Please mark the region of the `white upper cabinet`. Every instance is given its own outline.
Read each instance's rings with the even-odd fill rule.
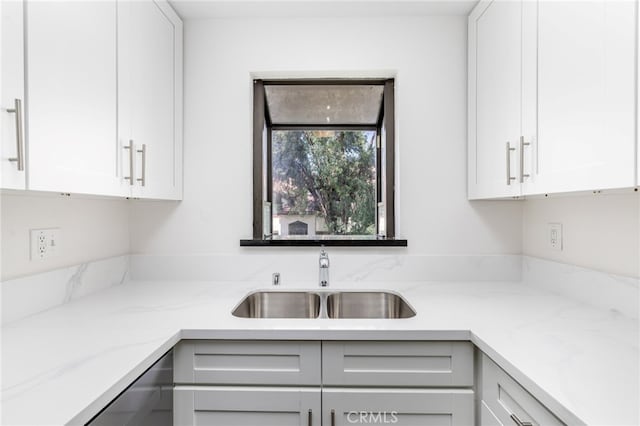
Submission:
[[[514,196],[631,187],[635,185],[636,139],[635,130],[637,115],[635,103],[636,89],[637,3],[622,1],[578,1],[574,2],[522,1],[507,2],[487,0],[479,3],[469,17],[469,124],[468,199],[499,198]]]
[[[521,191],[519,176],[518,148],[521,134],[522,98],[521,86],[522,66],[522,3],[518,1],[482,1],[474,10],[469,18],[469,157],[468,195],[470,199],[515,196],[520,195]]]
[[[545,193],[630,187],[635,185],[636,61],[636,2],[628,1],[553,2],[541,1],[538,5],[538,143],[534,146],[536,157],[533,180],[525,189],[525,193]]]
[[[480,5],[469,18],[470,26],[469,35],[474,34],[470,41],[470,64],[475,65],[469,69],[470,77],[469,81],[476,85],[472,89],[473,98],[469,97],[470,105],[470,119],[476,124],[468,126],[474,130],[470,146],[470,157],[469,194],[471,198],[481,198],[489,196],[505,196],[520,195],[520,186],[513,177],[516,172],[515,156],[511,150],[515,148],[520,132],[520,121],[521,23],[519,18],[521,14],[521,2],[487,2]]]
[[[163,199],[182,199],[182,23],[167,2],[141,1],[119,3],[118,17],[119,29],[119,54],[118,63],[119,97],[119,127],[118,131],[119,151],[122,158],[122,185],[130,187],[132,197]],[[133,174],[133,179],[128,178]]]
[[[2,39],[1,64],[2,75],[0,99],[2,134],[1,153],[2,188],[161,199],[182,199],[182,23],[166,1],[127,1],[105,0],[76,2],[56,1],[3,1],[0,5]]]
[[[1,162],[0,167],[1,173],[0,187],[11,189],[26,189],[24,130],[24,23],[23,9],[25,4],[21,1],[1,1],[0,6],[1,29],[0,62],[0,76],[1,80],[0,95],[1,132],[0,155]]]
[[[116,10],[116,1],[94,2],[29,2],[26,7],[27,23],[27,87],[28,189],[34,190],[111,195],[121,195],[117,158],[117,135]]]

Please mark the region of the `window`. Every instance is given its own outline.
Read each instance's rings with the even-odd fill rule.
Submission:
[[[350,245],[348,241],[395,241],[394,206],[394,84],[393,80],[254,80],[254,119],[253,240],[241,240],[250,245],[268,245],[254,242],[298,242],[284,245],[308,245],[303,242],[316,242],[342,241],[342,245]],[[399,240],[400,244],[355,244],[360,245],[406,245],[406,240]]]
[[[376,130],[338,130],[273,130],[271,156],[272,196],[271,200],[272,212],[272,236],[309,235],[376,235]],[[292,223],[307,223],[307,232],[291,233],[286,225]]]

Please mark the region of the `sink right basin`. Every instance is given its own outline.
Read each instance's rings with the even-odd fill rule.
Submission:
[[[327,313],[329,318],[384,318],[388,319],[409,318],[415,316],[416,313],[402,297],[393,293],[381,291],[370,291],[366,292],[342,292],[330,294],[327,298]]]

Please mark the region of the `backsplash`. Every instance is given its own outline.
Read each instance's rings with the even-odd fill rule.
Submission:
[[[519,281],[521,277],[521,259],[520,255],[462,256],[387,255],[373,254],[369,255],[336,253],[329,249],[330,267],[330,284],[344,282],[419,281]],[[270,286],[272,273],[280,272],[282,282],[287,284],[317,282],[319,251],[313,254],[273,254],[269,255],[257,254],[231,255],[131,255],[131,280],[178,280],[251,281]]]
[[[537,257],[613,274],[640,278],[640,193],[629,190],[623,193],[603,194],[585,194],[532,199],[527,199],[523,204],[522,231],[522,253],[527,256]],[[563,233],[562,250],[553,250],[548,246],[549,223],[561,223]]]
[[[90,262],[15,279],[1,282],[2,325],[24,318],[28,316],[69,302],[108,287],[122,284],[127,281],[129,268],[129,256],[124,255]]]
[[[581,302],[633,318],[639,318],[640,304],[640,278],[610,274],[569,264],[556,262],[528,256],[522,256],[522,280],[524,284],[533,286],[572,298]]]
[[[288,288],[316,286],[318,278],[318,256],[309,254],[291,255],[250,255],[129,255],[114,257],[2,282],[2,325],[6,324],[69,302],[104,289],[131,281],[177,281],[210,281],[251,282],[261,288],[271,286],[271,273],[280,272],[282,284]],[[535,286],[617,314],[633,318],[639,318],[640,302],[640,279],[608,274],[572,265],[518,255],[471,256],[364,255],[330,254],[330,288],[348,284],[366,288],[368,282],[374,284],[412,281],[465,282],[496,281]]]
[[[0,195],[0,234],[1,256],[0,281],[12,280],[87,262],[92,263],[96,259],[104,259],[125,255],[130,252],[129,211],[129,203],[123,199],[94,198],[87,196],[66,196],[52,193],[4,192]],[[43,260],[35,261],[30,260],[30,230],[43,228],[58,228],[60,233],[56,255]]]

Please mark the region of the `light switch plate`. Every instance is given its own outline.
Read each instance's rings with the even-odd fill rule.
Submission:
[[[548,226],[547,239],[549,248],[554,251],[562,251],[563,247],[563,243],[562,224],[560,223],[549,223]]]
[[[48,228],[46,229],[34,229],[30,230],[30,257],[32,261],[39,260],[43,260],[55,256],[59,252],[60,228]]]

